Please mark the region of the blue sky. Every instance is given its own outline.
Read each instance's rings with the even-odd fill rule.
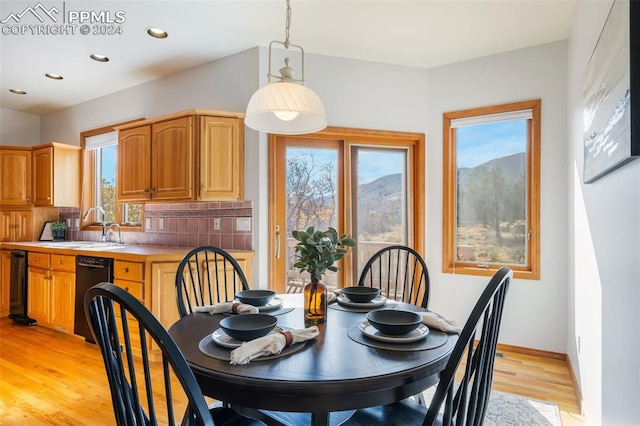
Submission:
[[[469,126],[461,127],[457,129],[457,161],[458,167],[474,167],[490,160],[521,152],[525,152],[526,148],[526,120],[512,120]]]
[[[404,156],[402,152],[392,150],[376,151],[363,148],[359,152],[360,157],[359,166],[359,184],[363,184],[371,182],[380,177],[388,175],[403,172],[404,163]],[[336,151],[331,149],[313,149],[317,162],[335,162],[337,157]],[[287,151],[289,156],[296,156],[309,150],[305,148],[296,148],[290,147]]]

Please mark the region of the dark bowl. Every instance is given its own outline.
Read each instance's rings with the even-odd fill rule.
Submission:
[[[277,322],[277,317],[265,314],[245,314],[225,317],[220,322],[220,327],[230,336],[241,341],[249,341],[266,335],[273,330]]]
[[[370,302],[377,297],[380,293],[380,289],[371,287],[361,286],[354,286],[350,287],[346,287],[341,290],[341,294],[345,296],[351,301],[355,303],[366,303]]]
[[[236,292],[235,296],[241,303],[248,304],[255,306],[261,306],[265,305],[271,301],[275,297],[276,293],[275,291],[267,290],[245,290],[243,291]]]
[[[375,328],[382,333],[390,335],[405,335],[416,329],[422,323],[422,318],[418,313],[408,311],[383,309],[369,312],[366,315],[368,322]]]

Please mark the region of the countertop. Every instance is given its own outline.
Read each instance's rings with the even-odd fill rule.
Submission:
[[[193,247],[158,246],[160,245],[139,245],[127,244],[121,245],[114,243],[105,243],[90,241],[64,241],[60,242],[48,241],[44,242],[4,242],[0,244],[0,249],[14,249],[47,253],[69,255],[84,255],[104,257],[108,257],[121,260],[140,261],[170,261],[181,260]],[[227,250],[231,255],[245,257],[253,257],[255,252],[242,250]]]

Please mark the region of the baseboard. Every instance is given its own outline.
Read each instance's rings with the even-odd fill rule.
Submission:
[[[576,374],[571,362],[570,357],[566,356],[566,363],[568,367],[570,375],[571,382],[575,393],[581,415],[584,416],[582,404],[582,400],[583,402],[581,391],[578,382]]]
[[[567,359],[566,354],[548,351],[530,348],[498,343],[497,350],[498,352],[503,351],[508,351],[521,354],[541,357],[563,361]]]

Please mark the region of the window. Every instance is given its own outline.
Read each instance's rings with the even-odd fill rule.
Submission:
[[[534,100],[447,113],[443,114],[444,171],[443,226],[443,271],[447,273],[459,273],[481,275],[491,275],[502,266],[513,268],[516,278],[540,279],[540,226],[539,222],[540,182],[540,120],[541,100]]]
[[[386,246],[394,244],[404,244],[422,252],[424,236],[424,135],[411,133],[379,132],[345,129],[330,129],[310,135],[292,136],[270,136],[270,190],[272,202],[270,206],[270,281],[276,291],[292,291],[298,291],[309,279],[291,266],[295,263],[295,241],[291,236],[292,231],[313,226],[317,229],[325,229],[330,226],[350,235],[358,244],[341,262],[339,274],[325,276],[325,284],[338,286],[356,285],[361,269],[373,253]]]
[[[117,146],[118,140],[117,133],[111,126],[81,133],[81,138],[84,150],[83,193],[82,200],[81,215],[93,206],[102,207],[106,213],[106,223],[118,223],[124,226],[141,227],[142,221],[143,204],[118,203],[116,197]],[[98,224],[102,219],[101,215],[92,213],[83,224],[84,226]]]

